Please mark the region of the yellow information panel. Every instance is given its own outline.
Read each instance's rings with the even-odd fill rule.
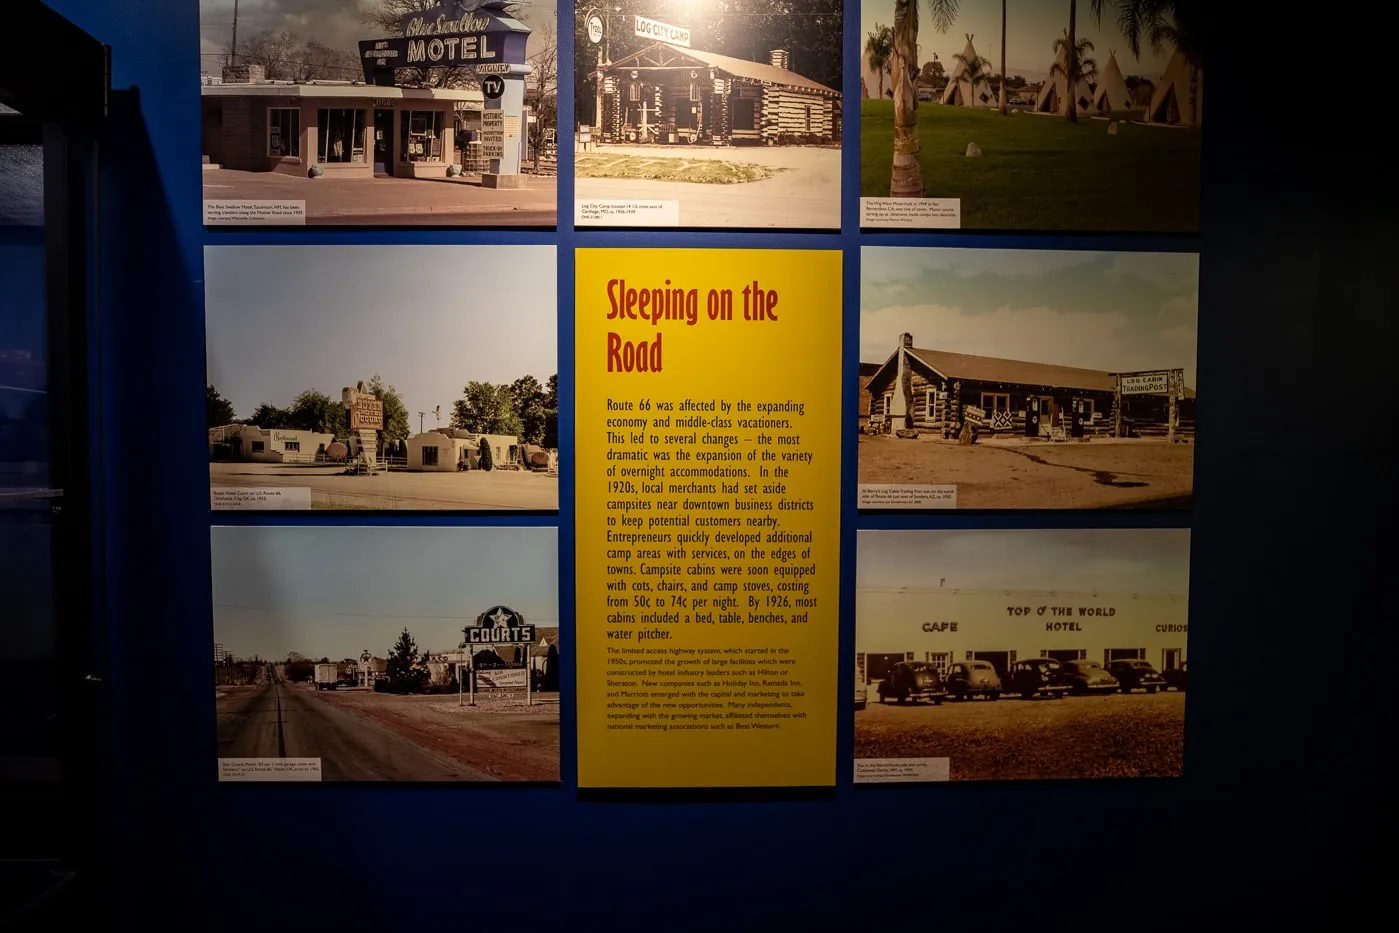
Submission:
[[[594,788],[746,787],[834,785],[837,705],[841,417],[841,257],[838,251],[634,249],[582,249],[576,262],[577,640],[579,785]]]

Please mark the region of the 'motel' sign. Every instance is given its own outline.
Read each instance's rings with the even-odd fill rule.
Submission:
[[[526,60],[526,45],[531,29],[505,12],[505,0],[450,0],[433,10],[410,13],[399,20],[400,36],[359,41],[363,71],[368,84],[392,85],[394,69],[499,63],[523,64]]]

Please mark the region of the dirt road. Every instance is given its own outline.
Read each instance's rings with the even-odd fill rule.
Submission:
[[[949,758],[951,780],[982,780],[1178,776],[1182,772],[1185,717],[1185,693],[1167,693],[1024,699],[1005,697],[997,701],[978,700],[902,706],[872,702],[866,709],[855,713],[855,754],[857,758]]]
[[[390,728],[322,702],[313,689],[286,684],[273,684],[258,688],[223,688],[218,706],[219,756],[229,758],[321,758],[323,781],[408,781],[423,782],[496,780],[492,775],[416,744]]]
[[[532,510],[549,511],[558,509],[558,478],[526,471],[483,471],[428,473],[383,472],[373,475],[346,475],[342,466],[216,462],[209,465],[211,486],[258,488],[310,487],[313,508],[331,508],[401,510]]]
[[[1086,442],[984,441],[967,447],[929,434],[913,439],[863,435],[859,436],[859,484],[956,484],[958,509],[1189,508],[1193,492],[1194,444],[1170,444],[1162,440],[1140,439],[1093,440]]]

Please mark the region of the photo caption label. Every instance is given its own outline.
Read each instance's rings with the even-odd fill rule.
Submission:
[[[858,488],[858,507],[862,509],[957,509],[957,486],[953,484],[896,485],[888,484],[860,484]]]
[[[321,758],[219,758],[219,780],[231,782],[290,782],[297,781],[322,782]]]
[[[961,229],[961,203],[959,198],[860,198],[860,227],[874,228]]]
[[[854,783],[946,782],[950,780],[950,759],[945,757],[931,758],[889,759],[855,759]]]
[[[203,200],[203,223],[208,226],[225,225],[306,225],[306,202],[302,200],[289,200],[285,201],[244,199],[230,200],[207,200]]]
[[[605,199],[601,200],[575,200],[575,225],[626,226],[678,226],[680,222],[680,202],[676,200],[640,200]]]
[[[251,487],[211,487],[211,508],[215,510],[308,510],[312,508],[310,487],[255,488]]]

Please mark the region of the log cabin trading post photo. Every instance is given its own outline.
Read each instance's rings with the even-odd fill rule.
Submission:
[[[857,552],[855,782],[1155,777],[1177,777],[1183,772],[1190,532],[1186,529],[1087,530],[859,531]]]
[[[1146,232],[1194,235],[1199,233],[1204,4],[1139,0],[923,0],[923,15],[916,17],[913,0],[861,0],[860,198],[862,227],[1032,231]]]
[[[211,529],[214,648],[213,668],[221,781],[557,782],[560,778],[557,529],[546,527],[412,527],[216,526]]]
[[[580,0],[575,5],[575,225],[599,227],[634,227],[839,229],[840,222],[843,0]]]
[[[1198,255],[1190,253],[866,247],[862,249],[860,316],[859,507],[863,509],[1190,509],[1193,494]]]
[[[556,223],[557,26],[555,0],[199,0],[204,218],[206,226],[275,225],[554,227]]]
[[[558,510],[556,250],[554,246],[348,246],[210,246],[205,252],[208,453],[211,507],[216,510]]]

